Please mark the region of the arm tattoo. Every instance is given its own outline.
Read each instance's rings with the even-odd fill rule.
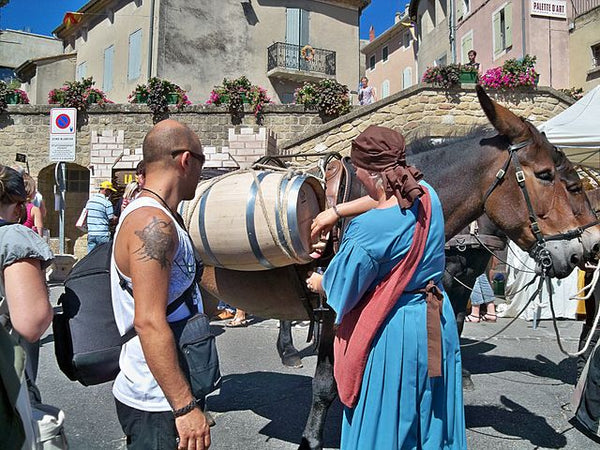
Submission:
[[[139,259],[143,261],[157,260],[163,269],[170,267],[171,263],[167,257],[170,249],[174,248],[175,244],[175,239],[173,233],[174,229],[170,222],[153,217],[152,222],[146,226],[140,231],[134,231],[135,235],[139,237],[142,242],[142,246],[134,252],[140,255]]]

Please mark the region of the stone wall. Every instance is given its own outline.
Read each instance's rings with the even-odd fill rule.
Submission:
[[[350,148],[350,141],[371,124],[387,126],[402,131],[409,141],[418,135],[437,136],[456,135],[467,132],[474,126],[488,123],[480,107],[473,88],[447,90],[418,85],[366,107],[356,107],[351,113],[327,123],[314,111],[307,111],[301,105],[272,105],[265,108],[263,122],[260,127],[249,108],[241,118],[233,118],[225,107],[195,105],[169,116],[186,124],[200,136],[207,158],[207,168],[225,168],[246,167],[261,156],[266,155],[332,151],[347,153]],[[67,178],[77,168],[84,173],[89,169],[89,190],[95,191],[100,181],[111,178],[114,169],[133,169],[142,156],[141,149],[143,138],[153,124],[152,115],[146,105],[108,105],[104,108],[93,105],[88,112],[78,116],[76,161],[67,165]],[[55,238],[58,234],[58,216],[54,211],[53,190],[54,164],[48,160],[50,105],[8,105],[8,111],[0,115],[0,164],[14,165],[16,152],[28,155],[30,171],[38,181],[38,188],[45,198],[48,211],[46,226]],[[535,90],[526,90],[507,93],[491,92],[493,98],[516,113],[538,124],[561,112],[573,103],[571,99],[550,88],[541,87]],[[87,199],[86,188],[76,192],[67,192],[66,205],[65,233],[70,242],[67,246],[69,252],[84,247],[80,242],[82,233],[75,229],[74,224]]]
[[[488,125],[489,123],[478,101],[474,86],[451,90],[434,88],[424,85],[418,85],[389,97],[365,108],[356,109],[351,113],[321,126],[313,134],[284,144],[280,150],[281,154],[291,154],[317,151],[322,152],[330,151],[345,154],[349,153],[351,140],[371,125],[387,126],[402,132],[409,142],[417,137],[425,136],[438,137],[465,134],[478,125]],[[492,98],[518,115],[526,118],[537,125],[560,113],[572,104],[573,100],[553,88],[541,88],[508,92],[496,91],[487,92]]]

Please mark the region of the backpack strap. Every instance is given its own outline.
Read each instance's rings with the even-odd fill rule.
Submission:
[[[166,314],[167,317],[177,310],[184,302],[193,316],[197,310],[197,309],[192,300],[194,290],[196,284],[195,277],[194,278],[189,286],[179,297],[169,304],[167,305]],[[135,328],[132,325],[121,338],[121,345],[123,345],[137,335]],[[119,286],[133,297],[133,292],[122,275],[116,270],[119,280]],[[198,268],[198,264],[196,262],[196,269]]]

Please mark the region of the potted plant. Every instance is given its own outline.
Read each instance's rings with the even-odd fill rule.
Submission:
[[[317,106],[318,96],[318,92],[317,87],[314,83],[305,82],[302,87],[296,89],[294,93],[294,100],[296,104],[301,104],[308,108],[314,108]]]
[[[460,80],[461,67],[457,64],[450,64],[448,65],[441,65],[427,68],[422,78],[422,82],[433,84],[433,85],[445,88],[449,88],[459,84]]]
[[[165,114],[169,112],[169,105],[175,105],[176,110],[180,110],[186,106],[191,104],[184,90],[176,84],[169,81],[155,77],[149,79],[147,84],[137,85],[133,92],[128,97],[129,103],[147,104],[155,116]]]
[[[94,87],[94,82],[92,76],[88,78],[84,78],[79,81],[67,81],[62,87],[53,89],[48,93],[48,104],[58,104],[63,107],[72,107],[85,112],[90,104],[95,103],[103,107],[108,103],[112,103],[103,91]]]
[[[334,80],[325,79],[317,84],[307,82],[295,91],[295,104],[302,104],[308,108],[317,108],[320,114],[326,118],[334,118],[347,113],[351,111],[349,96],[349,91],[348,87]]]
[[[518,59],[509,59],[504,62],[503,66],[492,68],[488,70],[481,76],[480,81],[483,87],[495,89],[512,89],[520,87],[536,87],[539,80],[539,75],[535,69],[536,56],[526,55],[522,58]]]
[[[261,121],[264,106],[272,101],[267,94],[266,89],[252,84],[246,76],[242,76],[231,80],[224,78],[222,85],[214,87],[206,104],[223,105],[228,106],[232,116],[239,116],[243,114],[244,104],[250,104],[257,121]]]

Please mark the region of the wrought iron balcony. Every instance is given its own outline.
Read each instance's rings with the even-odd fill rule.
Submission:
[[[268,62],[267,75],[275,77],[288,78],[298,80],[317,80],[325,78],[335,78],[336,72],[336,51],[314,48],[310,52],[309,48],[303,53],[304,46],[279,42],[277,42],[268,47]]]

